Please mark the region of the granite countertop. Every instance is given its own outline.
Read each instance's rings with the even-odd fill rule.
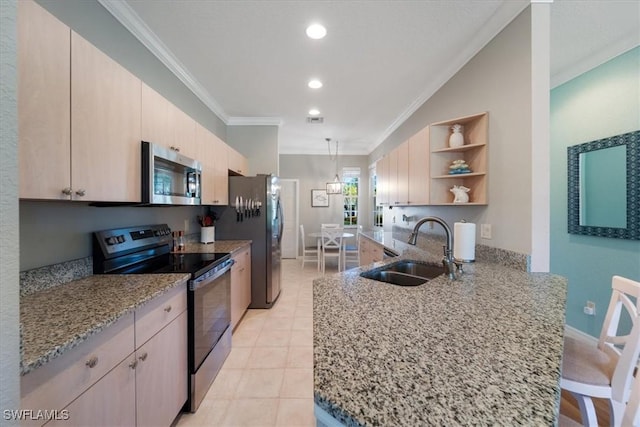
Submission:
[[[420,258],[409,252],[402,242],[385,235],[367,236],[405,255],[364,267],[314,280],[314,401],[319,408],[347,426],[486,425],[553,425],[557,417],[560,394],[559,386],[566,302],[566,280],[560,276],[542,273],[530,273],[498,264],[482,262],[464,266],[465,272],[453,283],[444,275],[417,287],[402,287],[361,278],[358,273],[406,258],[438,263],[441,257],[422,253]]]
[[[61,284],[57,283],[65,277],[79,277],[73,274],[74,265],[81,264],[84,271],[89,264],[83,258],[82,263],[67,263],[45,267],[23,273],[24,287],[30,290],[20,297],[21,345],[21,375],[26,374],[75,347],[93,335],[100,332],[123,316],[174,287],[185,283],[191,277],[187,274],[115,275],[90,275]],[[233,253],[251,244],[249,240],[226,240],[209,244],[187,243],[185,252],[198,253]]]

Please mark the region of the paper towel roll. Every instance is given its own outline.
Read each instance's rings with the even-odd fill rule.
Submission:
[[[454,247],[453,254],[455,259],[461,261],[474,261],[475,257],[476,223],[456,222],[454,225]]]

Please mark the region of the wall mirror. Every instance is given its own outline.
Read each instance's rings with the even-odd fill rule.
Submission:
[[[568,147],[568,233],[593,236],[640,240],[640,130]]]

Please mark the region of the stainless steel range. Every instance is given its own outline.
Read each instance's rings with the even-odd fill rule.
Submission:
[[[230,306],[230,271],[233,261],[228,253],[171,253],[172,240],[171,231],[166,224],[158,224],[98,231],[93,234],[93,266],[94,274],[140,274],[185,273],[192,275],[187,287],[188,315],[188,399],[185,405],[185,410],[195,412],[223,364],[231,349]]]

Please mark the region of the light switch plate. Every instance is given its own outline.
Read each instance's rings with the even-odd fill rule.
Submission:
[[[491,224],[481,224],[481,238],[487,239],[491,239],[492,237],[492,228]]]

